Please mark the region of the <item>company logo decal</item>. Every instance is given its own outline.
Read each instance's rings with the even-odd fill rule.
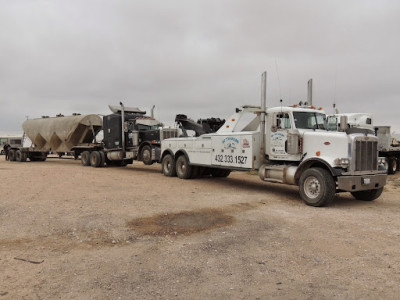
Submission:
[[[238,144],[239,144],[239,140],[233,137],[228,137],[224,139],[223,138],[222,143],[225,149],[236,149]]]

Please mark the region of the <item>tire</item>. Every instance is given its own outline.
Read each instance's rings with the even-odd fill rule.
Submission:
[[[22,154],[20,150],[16,150],[15,155],[15,160],[19,162],[22,162],[21,158]]]
[[[187,179],[191,178],[192,172],[192,168],[188,160],[185,155],[180,155],[176,161],[176,170],[177,176],[181,179]]]
[[[168,154],[164,156],[162,160],[162,172],[165,176],[169,177],[173,177],[177,176],[176,170],[176,166],[174,157],[170,154]]]
[[[16,155],[15,150],[9,150],[8,157],[9,157],[9,161],[15,161],[16,159]]]
[[[147,145],[143,147],[141,153],[141,158],[144,164],[147,165],[151,165],[153,164],[152,157],[152,150],[150,146]]]
[[[335,196],[336,184],[333,177],[327,170],[320,168],[310,168],[303,172],[300,177],[299,186],[299,191],[300,195],[303,200],[307,205],[316,207],[325,206],[329,205],[332,201]]]
[[[83,166],[89,166],[90,164],[90,155],[89,151],[85,151],[81,153],[81,162]]]
[[[398,169],[398,162],[396,158],[395,157],[392,157],[388,158],[388,174],[390,174],[391,175],[396,173]]]
[[[90,153],[90,165],[95,168],[96,168],[100,167],[101,161],[101,156],[99,152],[98,151],[94,151]]]
[[[21,152],[21,162],[26,162],[27,160],[27,153],[25,152]]]
[[[106,159],[104,151],[99,151],[101,159],[100,167],[104,167],[105,165]]]
[[[377,189],[354,192],[351,192],[351,193],[355,199],[365,201],[372,201],[378,198],[379,198],[383,191],[383,187]]]

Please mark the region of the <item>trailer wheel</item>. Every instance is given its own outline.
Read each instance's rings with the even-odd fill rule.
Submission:
[[[177,175],[176,170],[175,160],[171,154],[168,154],[164,156],[162,160],[162,172],[165,176],[170,177],[174,177]]]
[[[179,156],[176,162],[176,172],[178,177],[182,179],[187,179],[191,178],[192,172],[192,168],[188,160],[185,155],[180,155],[182,156]]]
[[[20,150],[16,150],[15,155],[15,160],[19,162],[23,161],[21,159],[22,154]]]
[[[90,164],[90,155],[89,151],[85,151],[81,153],[81,162],[83,166],[89,166]]]
[[[365,201],[372,201],[378,198],[379,198],[383,191],[383,187],[380,187],[382,188],[369,190],[355,192],[351,192],[352,195],[355,199]]]
[[[326,170],[321,168],[310,168],[303,172],[301,176],[299,182],[299,191],[300,195],[303,200],[307,205],[316,207],[329,205],[332,201],[335,195],[336,185],[334,179],[330,173]]]
[[[21,150],[21,154],[20,159],[19,161],[22,162],[26,162],[27,160],[27,153],[26,152],[22,152]]]
[[[396,158],[394,157],[390,157],[388,160],[388,174],[395,174],[397,172],[398,168],[398,162]]]
[[[99,152],[98,151],[94,151],[90,153],[90,164],[91,166],[96,168],[100,167],[101,161],[101,157]]]
[[[16,155],[15,150],[11,150],[13,149],[9,150],[9,155],[8,153],[9,161],[15,161],[16,159]]]

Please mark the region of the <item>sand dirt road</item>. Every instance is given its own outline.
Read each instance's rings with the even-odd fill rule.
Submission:
[[[236,172],[223,179],[208,178],[189,180],[162,177],[159,164],[147,167],[140,163],[123,168],[100,168],[82,167],[79,161],[64,159],[49,159],[45,162],[7,162],[0,156],[1,195],[0,208],[0,299],[260,299],[396,299],[400,293],[400,176],[391,176],[382,197],[372,202],[356,201],[348,194],[337,195],[332,206],[325,208],[307,207],[299,198],[297,187],[264,183],[257,176]]]

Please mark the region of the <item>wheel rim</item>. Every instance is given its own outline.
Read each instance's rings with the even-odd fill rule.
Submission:
[[[319,181],[316,177],[312,176],[310,176],[305,180],[304,185],[304,191],[307,197],[313,199],[317,198],[319,196],[321,188],[321,185]]]
[[[181,160],[178,165],[179,172],[182,174],[184,174],[186,169],[186,167],[185,163]]]
[[[171,163],[169,159],[165,159],[164,164],[164,169],[167,171],[165,172],[169,172],[171,167]]]
[[[397,160],[393,160],[392,169],[393,172],[396,172],[397,168]]]

